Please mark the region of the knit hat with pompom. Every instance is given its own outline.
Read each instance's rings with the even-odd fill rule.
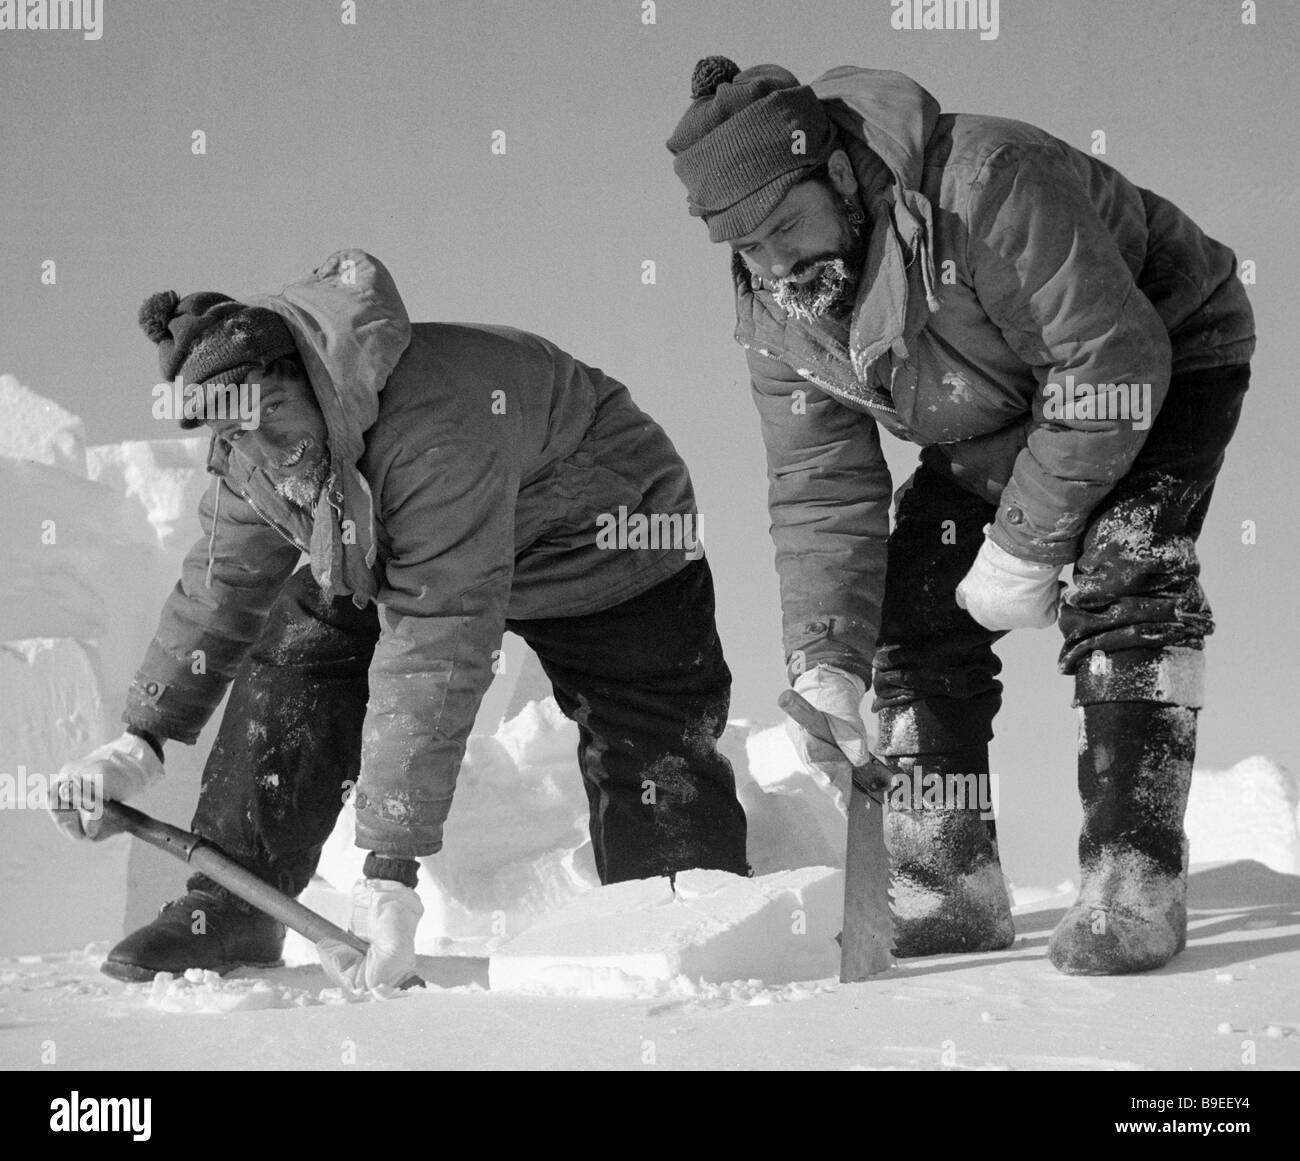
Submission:
[[[697,62],[691,79],[691,104],[666,145],[674,155],[674,171],[686,187],[690,214],[705,219],[711,241],[723,241],[750,233],[776,208],[789,190],[829,158],[836,146],[833,127],[816,95],[790,72],[776,65],[760,65],[744,70],[726,57],[710,56]]]
[[[181,299],[171,290],[152,294],[140,308],[138,320],[143,332],[158,346],[159,364],[163,379],[171,381],[181,374],[186,384],[243,383],[277,358],[298,352],[290,328],[277,313],[265,308],[248,306],[217,292],[198,292]],[[180,423],[185,428],[200,426],[203,417],[183,417]]]

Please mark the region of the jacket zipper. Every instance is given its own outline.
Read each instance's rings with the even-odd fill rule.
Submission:
[[[837,398],[842,398],[843,393],[829,384],[817,378],[807,375],[801,375],[808,381]],[[897,419],[896,409],[875,401],[870,398],[865,398],[860,401],[867,407],[892,416]],[[747,350],[756,350],[761,354],[767,357],[775,357],[767,350],[756,347],[742,339],[738,339],[739,346]],[[780,361],[786,362],[785,353],[781,352]]]
[[[299,542],[281,525],[266,514],[257,504],[249,493],[241,489],[237,492],[253,509],[262,520],[278,532],[284,539],[301,552],[310,552],[310,549]]]

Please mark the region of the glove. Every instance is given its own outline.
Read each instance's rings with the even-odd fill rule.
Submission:
[[[971,568],[956,588],[956,603],[987,629],[998,631],[1019,628],[1043,628],[1055,623],[1060,591],[1066,586],[1058,580],[1063,567],[1020,559],[1001,548],[987,536],[990,526],[986,526],[984,542]]]
[[[800,675],[792,688],[826,715],[838,746],[832,746],[810,735],[787,716],[785,727],[798,756],[805,767],[821,773],[845,789],[852,777],[852,767],[868,762],[869,737],[861,714],[861,703],[866,691],[866,684],[860,677],[830,665],[820,664]]]
[[[70,838],[98,841],[116,832],[117,828],[103,820],[103,801],[125,801],[147,789],[162,779],[165,773],[163,765],[151,746],[142,738],[130,733],[123,734],[85,757],[62,766],[52,785],[49,811],[56,824]]]
[[[353,909],[349,930],[371,943],[365,955],[336,940],[322,940],[318,946],[320,962],[330,979],[354,994],[373,990],[384,996],[416,969],[415,933],[423,912],[423,904],[414,890],[394,880],[362,879],[353,888]]]

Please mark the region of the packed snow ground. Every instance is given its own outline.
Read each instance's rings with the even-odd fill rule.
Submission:
[[[0,970],[0,1065],[12,1069],[627,1069],[688,1069],[1263,1070],[1300,1068],[1300,994],[1295,986],[1300,959],[1300,881],[1251,863],[1235,863],[1193,875],[1191,935],[1187,951],[1164,970],[1133,978],[1088,978],[1060,976],[1044,958],[1045,941],[1068,898],[1062,894],[1017,908],[1018,943],[1003,953],[909,961],[872,981],[843,987],[829,979],[771,987],[748,981],[697,985],[672,994],[638,999],[573,998],[487,991],[488,961],[469,957],[421,957],[419,969],[435,986],[391,1000],[346,1003],[314,967],[285,968],[227,978],[123,986],[96,972],[104,946],[64,955],[5,961]]]
[[[31,803],[7,800],[0,822],[0,1067],[19,1069],[208,1068],[631,1068],[1271,1069],[1300,1067],[1300,848],[1295,778],[1261,756],[1221,773],[1197,771],[1188,818],[1194,865],[1189,949],[1164,970],[1139,977],[1087,979],[1060,976],[1045,959],[1046,938],[1073,896],[1074,884],[1015,887],[1018,942],[1004,953],[905,961],[871,982],[844,986],[834,980],[842,893],[843,801],[832,786],[798,769],[782,729],[733,721],[723,739],[748,816],[754,881],[705,871],[683,877],[598,888],[585,827],[586,806],[574,762],[576,731],[548,697],[535,664],[516,652],[470,743],[442,854],[424,863],[420,970],[431,986],[387,1001],[355,1000],[329,986],[307,941],[291,935],[284,968],[218,977],[202,973],[127,986],[98,973],[106,948],[180,890],[184,868],[131,840],[69,845]],[[193,533],[193,511],[204,480],[202,438],[86,448],[77,419],[0,375],[0,405],[10,420],[0,439],[0,533],[12,550],[0,587],[0,774],[34,784],[116,732],[120,698]],[[346,810],[303,902],[342,923],[360,863]],[[188,819],[211,726],[197,748],[168,748],[169,778],[139,805],[170,822]]]

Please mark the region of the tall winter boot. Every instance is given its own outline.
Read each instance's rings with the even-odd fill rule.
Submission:
[[[1164,965],[1185,947],[1188,844],[1183,825],[1194,761],[1202,654],[1189,649],[1168,649],[1149,656],[1095,652],[1076,678],[1080,733],[1078,779],[1084,818],[1079,844],[1081,883],[1079,897],[1050,937],[1048,952],[1053,965],[1066,974],[1106,975],[1145,971]]]
[[[890,853],[894,919],[895,955],[903,957],[1000,950],[1014,943],[1015,932],[998,853],[995,825],[988,797],[987,749],[962,753],[891,756],[889,760],[897,773],[886,816],[886,842]]]

